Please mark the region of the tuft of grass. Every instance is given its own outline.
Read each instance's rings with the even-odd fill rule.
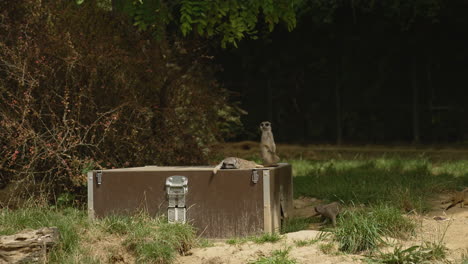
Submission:
[[[401,214],[401,210],[393,206],[386,204],[381,203],[370,208],[369,216],[372,220],[378,227],[382,235],[389,236],[395,238],[406,238],[409,236],[414,235],[416,227],[416,223],[410,219],[405,217]]]
[[[228,239],[225,243],[229,244],[230,245],[244,244],[245,243],[249,241],[251,241],[252,238],[250,237],[247,237],[243,238],[234,238]]]
[[[129,229],[132,223],[132,218],[127,216],[113,215],[111,215],[104,218],[100,221],[100,223],[104,231],[111,234],[124,235],[128,234]]]
[[[367,250],[374,250],[377,246],[383,242],[382,236],[387,236],[397,238],[403,238],[414,233],[416,225],[412,220],[405,218],[397,208],[384,204],[380,204],[367,209],[352,208],[344,212],[338,220],[338,225],[333,231],[335,235],[335,239],[339,242],[339,249],[344,252],[355,253]]]
[[[334,244],[331,242],[327,243],[323,243],[319,245],[319,249],[322,253],[327,254],[331,254],[334,250]]]
[[[377,222],[365,212],[360,210],[344,212],[340,218],[339,217],[337,226],[333,231],[335,235],[335,239],[339,244],[339,250],[349,253],[355,253],[367,250],[375,249],[379,244],[383,242],[382,237],[381,239],[382,231]]]
[[[394,248],[393,252],[385,253],[381,253],[375,257],[372,257],[368,260],[374,261],[380,263],[390,264],[411,263],[431,263],[432,261],[441,260],[446,257],[447,249],[445,246],[440,243],[435,243],[427,242],[423,245],[419,246],[412,246],[408,248],[404,249],[400,246]]]
[[[285,248],[287,249],[276,250],[272,252],[270,256],[266,257],[262,257],[259,259],[255,261],[251,262],[248,263],[251,264],[295,264],[297,263],[295,259],[291,259],[289,256],[290,248]]]
[[[311,239],[307,240],[298,240],[294,241],[294,244],[298,247],[302,247],[312,245],[318,242],[320,240],[318,239]]]
[[[265,233],[260,236],[256,237],[253,237],[252,241],[258,244],[269,243],[274,243],[279,241],[283,237],[277,233]]]
[[[185,254],[196,242],[195,232],[192,226],[177,223],[173,224],[169,223],[162,218],[153,218],[141,215],[130,220],[121,222],[127,225],[127,237],[124,241],[124,245],[138,256],[137,259],[138,262],[147,262],[164,264],[173,262],[178,254]],[[110,228],[111,232],[121,229],[118,228]],[[120,220],[116,223],[121,223]]]

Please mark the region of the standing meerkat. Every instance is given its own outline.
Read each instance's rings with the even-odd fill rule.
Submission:
[[[325,219],[324,224],[327,218],[331,220],[334,227],[336,226],[336,218],[339,213],[340,213],[341,209],[340,204],[337,202],[333,202],[333,203],[322,205],[315,206],[314,211],[315,209],[315,214],[312,216],[320,215]]]
[[[463,208],[466,202],[467,204],[468,202],[468,188],[465,188],[465,189],[459,192],[456,192],[451,198],[451,199],[443,203],[452,203],[444,210],[447,210],[453,207],[458,204],[460,204],[460,207]]]
[[[261,156],[263,163],[264,166],[272,166],[277,165],[277,164],[280,159],[276,154],[276,147],[271,127],[271,123],[267,121],[265,121],[260,123],[260,128],[262,132],[261,139],[260,147],[261,149]]]
[[[247,169],[260,168],[264,166],[255,163],[255,162],[235,157],[229,157],[224,159],[213,169],[213,173],[216,174],[219,169]]]

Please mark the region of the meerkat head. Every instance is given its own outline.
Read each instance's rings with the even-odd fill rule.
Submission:
[[[316,206],[315,205],[314,210],[316,213],[321,213],[322,211],[322,207],[320,206]]]
[[[271,123],[268,121],[263,121],[265,122],[261,122],[260,125],[260,129],[263,131],[271,131]]]
[[[224,159],[222,166],[223,169],[235,169],[239,167],[238,165],[238,161],[237,159],[233,157],[229,157],[229,158]]]

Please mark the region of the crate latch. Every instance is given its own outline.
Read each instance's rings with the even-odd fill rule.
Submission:
[[[188,191],[188,178],[184,176],[171,176],[166,179],[166,189],[168,201],[168,223],[186,223],[186,205],[185,198]]]
[[[97,184],[100,185],[102,184],[102,171],[98,171],[96,172]]]
[[[252,173],[252,177],[251,179],[254,184],[256,184],[258,182],[259,178],[258,170],[253,170]]]

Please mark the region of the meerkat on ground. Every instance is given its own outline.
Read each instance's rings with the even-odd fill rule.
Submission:
[[[321,215],[324,220],[325,221],[321,224],[325,223],[327,218],[331,220],[334,227],[336,226],[336,218],[338,214],[339,214],[341,210],[341,205],[337,202],[333,202],[333,203],[322,205],[315,206],[314,211],[315,209],[315,213],[313,216]]]
[[[213,169],[213,173],[216,174],[219,169],[246,169],[261,168],[265,166],[261,165],[260,165],[252,161],[247,160],[235,157],[229,157],[224,159]]]
[[[277,155],[276,152],[276,147],[272,131],[271,123],[267,121],[265,121],[260,123],[260,128],[262,132],[261,139],[260,147],[261,149],[261,156],[263,163],[264,166],[272,166],[277,165],[280,159]]]
[[[459,192],[457,192],[448,200],[442,203],[452,203],[444,210],[447,210],[453,207],[458,204],[460,204],[460,207],[463,208],[466,202],[468,205],[468,188],[465,188],[465,189]]]

